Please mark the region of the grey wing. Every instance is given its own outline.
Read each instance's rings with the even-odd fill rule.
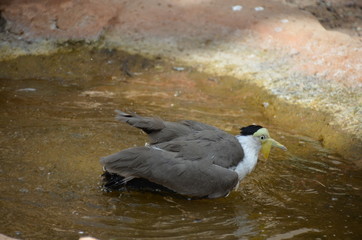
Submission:
[[[127,178],[144,178],[150,181],[161,185],[180,194],[195,197],[202,197],[215,198],[227,195],[238,183],[238,176],[235,172],[214,164],[210,159],[200,159],[196,161],[192,161],[178,157],[176,153],[149,147],[137,147],[128,149],[101,159],[101,162],[109,172],[117,174]]]
[[[135,113],[126,113],[119,110],[115,110],[118,115],[117,114],[116,119],[120,121],[125,122],[132,126],[140,129],[147,133],[147,134],[155,131],[159,131],[166,127],[164,121],[160,120],[162,119],[147,117],[142,117],[138,115]]]
[[[154,145],[160,148],[169,151],[177,153],[177,156],[183,159],[193,160],[197,160],[205,158],[211,159],[213,163],[219,166],[226,168],[231,168],[236,166],[243,159],[244,155],[243,149],[240,144],[235,137],[227,133],[220,130],[206,130],[202,131],[194,132],[188,135],[177,138],[171,141],[158,144]]]
[[[211,130],[221,131],[220,129],[213,126],[196,121],[192,120],[182,120],[184,121],[180,121],[179,123],[192,129],[196,131]]]
[[[186,135],[191,133],[195,130],[189,126],[180,123],[164,121],[159,118],[147,117],[143,117],[138,115],[134,113],[127,113],[117,110],[116,111],[118,114],[116,119],[120,121],[125,122],[132,126],[140,129],[144,131],[150,138],[153,144],[169,141],[178,137]]]
[[[117,115],[116,119],[120,121],[125,122],[132,126],[140,129],[147,133],[151,140],[153,144],[160,143],[168,141],[197,132],[202,131],[217,131],[224,132],[216,127],[199,122],[191,120],[186,120],[178,122],[174,122],[164,121],[160,118],[148,117],[144,117],[140,116],[135,113],[126,113],[116,109]]]

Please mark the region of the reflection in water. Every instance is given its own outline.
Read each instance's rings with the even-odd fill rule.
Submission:
[[[24,57],[11,62],[3,63],[0,75],[0,113],[1,189],[0,232],[12,236],[26,239],[75,238],[79,236],[90,235],[103,239],[165,238],[172,239],[224,238],[229,239],[357,239],[362,238],[360,223],[362,219],[361,201],[362,173],[346,160],[323,148],[319,142],[280,126],[273,125],[263,116],[265,96],[258,90],[232,79],[210,77],[188,70],[179,72],[138,58],[131,58],[135,67],[127,70],[133,77],[123,73],[122,62],[125,56],[111,51],[94,52],[80,51],[46,57]],[[100,190],[100,175],[102,171],[97,159],[128,147],[145,144],[146,136],[139,131],[114,120],[114,109],[130,110],[145,115],[159,116],[168,120],[192,119],[211,124],[236,134],[240,126],[255,123],[267,126],[273,137],[286,145],[290,151],[284,152],[274,148],[268,161],[261,160],[253,173],[240,184],[239,190],[222,199],[210,200],[189,200],[167,195],[137,192],[105,193]]]
[[[112,225],[111,229],[125,237],[136,237],[173,238],[177,239],[188,238],[196,238],[199,236],[218,236],[222,237],[231,236],[251,236],[250,234],[257,229],[254,221],[248,219],[248,211],[244,212],[242,208],[238,207],[231,201],[219,200],[215,201],[201,200],[192,201],[154,194],[148,193],[125,193],[120,196],[114,196],[110,202],[108,207],[112,209],[107,217],[98,218],[94,219],[97,223],[102,222],[101,228],[113,221],[117,221],[118,225]],[[123,233],[126,229],[127,234]]]

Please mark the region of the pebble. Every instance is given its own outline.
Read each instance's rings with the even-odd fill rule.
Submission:
[[[281,27],[277,27],[273,29],[275,30],[273,31],[277,32],[281,32],[283,29]]]
[[[34,88],[22,88],[24,89],[19,89],[16,91],[23,92],[34,92],[37,90]]]
[[[18,190],[23,193],[28,193],[29,191],[29,190],[25,188],[22,188]]]
[[[174,95],[176,97],[180,96],[181,94],[181,90],[180,92],[179,90],[175,92]]]
[[[183,67],[173,67],[173,70],[178,71],[183,71],[186,69]]]
[[[336,160],[333,160],[330,162],[336,165],[338,165],[343,164],[341,162]]]
[[[259,6],[254,8],[256,12],[257,11],[263,11],[265,9],[263,7]]]
[[[236,5],[232,7],[232,10],[235,11],[241,11],[243,7],[240,5]]]

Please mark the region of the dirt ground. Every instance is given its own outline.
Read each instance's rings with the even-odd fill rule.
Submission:
[[[332,30],[339,31],[345,33],[362,41],[362,1],[356,0],[274,0],[276,1],[296,7],[299,9],[310,13],[317,18],[324,28],[328,30]],[[6,21],[1,13],[6,6],[11,1],[7,0],[3,0],[0,4],[0,33],[5,31],[6,27]]]
[[[362,41],[362,1],[356,0],[275,0],[296,7],[301,10],[306,11],[310,13],[315,16],[324,27],[329,30],[333,30],[342,32],[354,37],[359,38],[360,41]],[[0,11],[0,32],[4,32],[5,28],[6,20],[2,16]],[[0,4],[0,9],[4,7],[9,0],[4,0],[2,4]]]

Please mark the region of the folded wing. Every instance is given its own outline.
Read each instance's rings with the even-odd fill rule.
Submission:
[[[143,178],[163,186],[177,193],[193,197],[202,197],[215,198],[225,196],[237,185],[238,177],[235,172],[212,163],[212,159],[202,158],[195,160],[191,160],[185,159],[176,152],[169,151],[153,147],[137,147],[124,150],[120,152],[101,159],[101,163],[105,166],[106,170],[111,173],[115,173],[128,179],[137,178]]]

